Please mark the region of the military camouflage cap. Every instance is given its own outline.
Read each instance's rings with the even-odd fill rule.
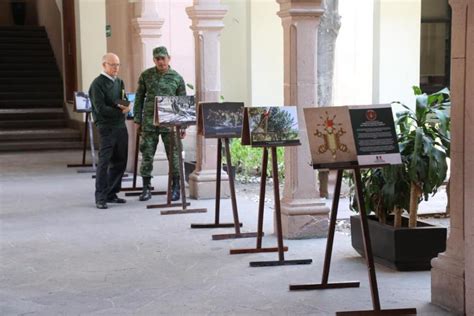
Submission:
[[[153,57],[162,57],[169,56],[167,49],[165,46],[161,46],[153,49]]]

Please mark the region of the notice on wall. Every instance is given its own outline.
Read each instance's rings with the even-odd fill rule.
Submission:
[[[349,111],[356,148],[358,165],[365,165],[401,164],[401,158],[398,145],[391,106],[390,104],[383,104],[379,105],[355,106],[349,107]]]

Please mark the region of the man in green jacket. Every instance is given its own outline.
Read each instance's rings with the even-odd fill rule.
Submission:
[[[179,169],[177,145],[174,148],[173,153],[169,153],[169,145],[171,134],[170,128],[153,126],[155,96],[185,96],[186,92],[185,83],[182,77],[174,70],[169,66],[170,58],[168,51],[164,45],[153,49],[153,60],[156,66],[146,70],[140,75],[134,103],[134,120],[141,131],[140,151],[142,155],[142,161],[140,169],[140,173],[143,179],[143,191],[139,198],[140,201],[145,201],[151,198],[150,185],[152,174],[154,157],[159,140],[159,135],[161,135],[165,148],[168,160],[171,159],[172,169],[172,185],[171,200],[176,202],[180,197]]]
[[[125,123],[125,114],[129,112],[129,107],[119,104],[118,101],[125,99],[125,90],[123,81],[117,77],[119,69],[120,63],[118,56],[112,53],[108,53],[103,56],[102,61],[103,72],[92,83],[89,90],[89,94],[92,105],[92,115],[100,135],[100,140],[99,159],[96,172],[96,186],[95,195],[96,207],[99,209],[108,209],[107,202],[112,203],[125,203],[126,200],[118,197],[117,194],[121,188],[121,183],[124,172],[126,168],[128,149],[128,135]]]

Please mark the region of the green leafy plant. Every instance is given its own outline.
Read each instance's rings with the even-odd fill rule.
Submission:
[[[446,178],[448,166],[447,159],[450,155],[450,119],[447,109],[451,106],[449,89],[445,89],[430,95],[423,93],[419,87],[413,87],[416,96],[416,106],[415,111],[402,104],[406,110],[397,114],[397,123],[399,130],[399,144],[402,157],[410,182],[409,227],[416,227],[418,204],[423,200],[428,200],[430,194],[435,194]]]
[[[240,139],[232,139],[230,146],[230,150],[233,164],[236,168],[237,175],[241,181],[248,181],[251,177],[260,176],[261,172],[263,153],[263,149],[247,146],[242,145]],[[279,147],[277,149],[278,171],[279,177],[282,178],[284,177],[284,148]],[[272,158],[269,158],[269,166]]]
[[[387,216],[390,212],[394,213],[394,225],[397,227],[401,225],[401,215],[404,209],[408,211],[410,216],[409,227],[416,227],[418,205],[423,199],[428,200],[430,195],[436,193],[438,189],[445,181],[447,172],[447,159],[450,154],[450,118],[447,110],[450,106],[450,97],[449,90],[445,89],[429,95],[425,94],[417,87],[413,87],[416,98],[415,111],[399,102],[394,102],[403,106],[405,110],[397,114],[396,122],[398,139],[402,161],[402,165],[393,165],[382,168],[369,169],[362,172],[363,193],[367,212],[374,212],[381,222],[385,222]],[[352,209],[357,211],[356,201],[352,200],[350,205]],[[353,182],[351,182],[351,198],[354,192]],[[346,179],[352,180],[346,174]]]

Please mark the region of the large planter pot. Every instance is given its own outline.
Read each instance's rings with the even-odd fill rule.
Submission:
[[[374,216],[369,216],[368,221],[373,254],[375,262],[400,271],[409,271],[430,270],[431,266],[430,261],[439,253],[445,251],[446,247],[447,229],[442,227],[431,225],[424,222],[418,221],[418,227],[414,228],[408,228],[408,219],[404,218],[402,223],[404,227],[398,228],[385,224],[380,224]],[[364,256],[364,252],[363,241],[361,231],[360,218],[357,214],[350,218],[351,224],[351,228],[352,246],[358,253]]]

